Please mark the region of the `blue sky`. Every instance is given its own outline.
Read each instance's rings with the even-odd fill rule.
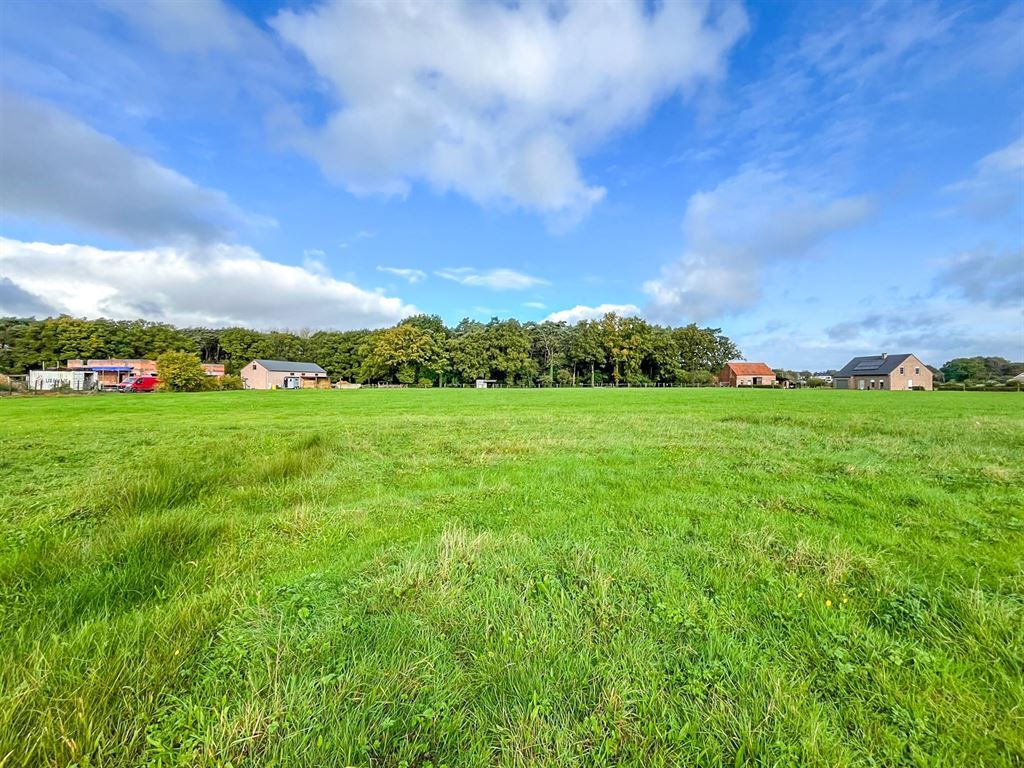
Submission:
[[[738,341],[746,357],[785,367],[836,368],[854,354],[913,351],[934,365],[958,355],[991,354],[1024,359],[1024,5],[1018,3],[686,3],[565,3],[259,2],[111,0],[65,3],[7,1],[0,26],[0,314],[143,317],[186,325],[240,324],[263,328],[380,327],[420,310],[454,323],[463,318],[580,319],[613,308],[661,323],[717,325]]]

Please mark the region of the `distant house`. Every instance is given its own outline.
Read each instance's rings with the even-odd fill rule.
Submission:
[[[763,362],[748,363],[744,362],[730,362],[725,365],[719,375],[719,385],[736,387],[749,386],[774,386],[776,382],[776,373]]]
[[[269,389],[280,388],[285,389],[330,388],[330,382],[326,371],[315,363],[258,359],[252,361],[241,370],[240,374],[245,389]]]
[[[834,388],[866,390],[873,389],[898,390],[908,390],[919,388],[933,390],[933,373],[919,358],[912,354],[883,354],[875,356],[855,357],[845,367],[835,374],[833,381]]]
[[[497,383],[496,380],[488,379],[475,379],[475,388],[479,389],[484,388],[491,388]]]

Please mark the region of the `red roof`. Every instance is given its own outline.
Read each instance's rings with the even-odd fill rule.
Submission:
[[[751,363],[743,362],[731,362],[726,365],[736,376],[775,376],[774,371],[762,362]]]

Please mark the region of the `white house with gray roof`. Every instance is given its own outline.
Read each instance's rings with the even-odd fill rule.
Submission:
[[[248,389],[289,389],[330,388],[330,382],[326,371],[316,363],[257,359],[247,364],[240,372],[244,387]]]

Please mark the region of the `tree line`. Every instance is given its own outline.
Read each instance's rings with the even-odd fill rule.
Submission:
[[[55,367],[75,358],[156,358],[169,351],[192,353],[204,362],[221,362],[232,375],[253,358],[312,361],[324,368],[332,379],[428,386],[469,384],[481,378],[512,386],[589,386],[613,383],[641,384],[711,384],[725,362],[742,357],[739,348],[718,328],[657,326],[639,318],[611,315],[574,324],[493,319],[485,323],[466,319],[450,328],[437,316],[420,314],[382,330],[294,332],[282,331],[263,332],[245,328],[182,328],[143,320],[121,321],[63,316],[38,320],[31,318],[0,317],[0,371],[17,374],[39,367]]]
[[[969,358],[955,358],[945,363],[940,369],[943,379],[948,382],[972,383],[1002,382],[1024,372],[1024,362],[1013,362],[1001,357],[987,357],[977,356]]]

